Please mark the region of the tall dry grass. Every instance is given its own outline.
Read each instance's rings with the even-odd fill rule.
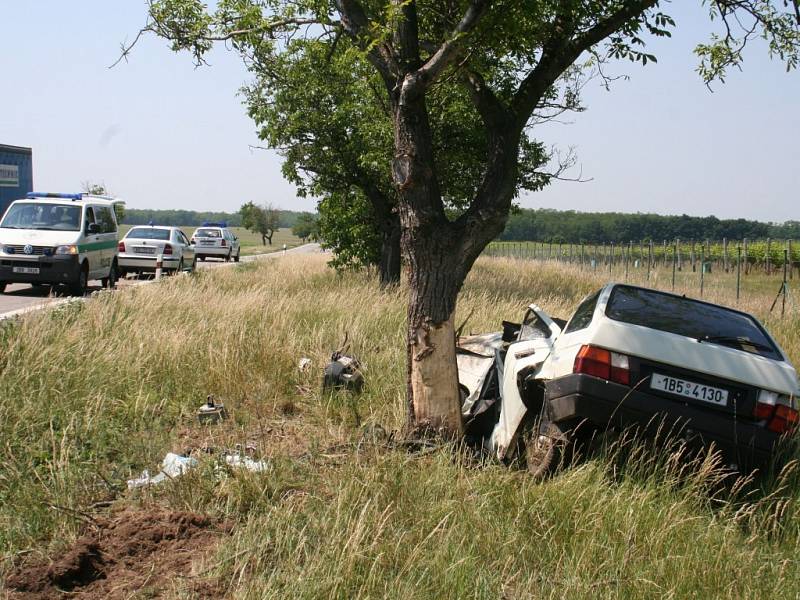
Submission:
[[[290,258],[179,277],[34,316],[0,329],[0,544],[5,569],[21,550],[43,554],[68,544],[84,524],[76,515],[107,499],[120,503],[157,503],[219,515],[236,523],[233,533],[207,560],[204,570],[230,597],[251,598],[467,598],[797,597],[800,591],[796,559],[800,537],[796,472],[788,471],[779,482],[721,494],[716,483],[719,473],[708,461],[688,470],[672,450],[652,451],[635,442],[612,446],[550,481],[538,485],[519,471],[479,462],[451,448],[421,454],[387,449],[362,438],[362,425],[379,423],[389,431],[403,424],[405,289],[380,292],[371,273],[337,274],[326,267],[323,256]],[[495,330],[502,318],[517,318],[531,300],[557,316],[568,318],[581,298],[601,284],[602,275],[506,259],[482,259],[471,274],[459,300],[457,322],[472,312],[467,331]],[[144,468],[155,469],[165,452],[204,447],[219,449],[251,443],[272,467],[259,475],[221,468],[214,453],[201,458],[201,466],[179,479],[148,490],[127,492],[124,481]],[[320,368],[346,336],[363,363],[367,385],[361,396],[320,393]],[[194,420],[194,411],[210,392],[225,400],[231,416],[221,427],[201,427]],[[767,319],[775,335],[795,360],[800,359],[796,316],[783,322]],[[772,299],[766,297],[744,307],[763,317]],[[314,369],[301,373],[296,366],[301,356],[313,359]],[[179,598],[188,593],[180,580],[170,593]]]

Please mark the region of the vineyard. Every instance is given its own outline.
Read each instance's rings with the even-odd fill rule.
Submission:
[[[800,277],[800,244],[792,240],[749,240],[696,242],[675,240],[657,243],[649,240],[595,244],[581,244],[538,242],[492,242],[485,250],[484,255],[572,264],[586,270],[607,272],[609,279],[642,284],[655,283],[682,293],[703,296],[709,286],[727,289],[737,301],[744,294],[774,290],[777,304],[784,313],[787,301],[791,302],[789,284],[796,276]]]

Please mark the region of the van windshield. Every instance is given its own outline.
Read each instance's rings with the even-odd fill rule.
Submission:
[[[81,215],[81,206],[66,204],[57,204],[28,202],[14,203],[8,210],[0,224],[0,228],[69,231],[80,231]]]
[[[747,314],[704,302],[661,292],[628,286],[620,285],[614,288],[606,309],[607,316],[612,319],[693,338],[699,342],[722,345],[777,360],[783,360],[779,351],[761,326]]]

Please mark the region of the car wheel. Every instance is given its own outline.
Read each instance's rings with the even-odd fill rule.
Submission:
[[[237,264],[240,260],[240,250],[234,257],[234,262],[237,262]]]
[[[114,261],[109,272],[109,276],[101,279],[101,283],[104,288],[111,289],[115,288],[117,281],[117,273],[118,269],[116,259]]]
[[[184,262],[183,258],[181,258],[177,267],[173,272],[174,276],[184,271],[185,265],[184,267]]]
[[[200,261],[205,262],[206,258],[205,256],[200,256]]]
[[[226,262],[230,262],[231,260],[231,252],[229,251],[227,255],[224,257],[224,261]]]
[[[0,282],[0,293],[4,293],[7,283],[5,282]]]
[[[69,286],[71,294],[75,296],[84,296],[86,293],[88,288],[89,272],[88,263],[84,263],[81,267],[77,280]]]
[[[557,423],[547,423],[540,429],[538,418],[525,440],[525,459],[528,471],[536,479],[543,479],[556,472],[570,461],[573,444],[570,433]]]
[[[197,266],[197,259],[196,255],[193,259],[191,266],[190,273],[193,274],[196,272]]]

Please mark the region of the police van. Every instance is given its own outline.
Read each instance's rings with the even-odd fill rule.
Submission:
[[[34,285],[66,285],[74,295],[84,295],[90,280],[100,280],[105,287],[114,287],[117,277],[118,232],[114,204],[123,202],[110,197],[87,194],[72,194],[31,192],[24,199],[16,200],[9,206],[0,222],[0,293],[10,283],[26,283]]]

